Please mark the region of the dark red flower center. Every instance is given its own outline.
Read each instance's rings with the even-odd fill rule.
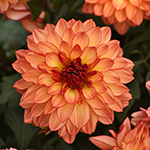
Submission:
[[[77,58],[77,59],[71,62],[66,66],[64,66],[66,67],[62,69],[62,80],[63,82],[69,84],[67,85],[73,88],[71,89],[80,89],[82,85],[83,85],[87,78],[87,73],[88,65],[86,64],[82,64],[81,62],[81,58]]]

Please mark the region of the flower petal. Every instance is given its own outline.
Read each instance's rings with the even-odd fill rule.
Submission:
[[[38,44],[32,43],[27,45],[30,51],[42,54],[37,45]]]
[[[141,24],[144,18],[144,12],[142,10],[138,9],[137,10],[137,11],[135,15],[132,20],[134,24],[139,25]]]
[[[126,8],[126,15],[129,20],[132,20],[135,15],[137,11],[137,7],[133,6],[129,1],[128,4]]]
[[[123,9],[127,6],[128,2],[127,0],[118,0],[120,1],[116,0],[112,0],[113,6],[114,6],[116,10],[122,10]]]
[[[47,93],[50,95],[54,95],[59,93],[61,89],[63,84],[61,83],[63,82],[56,82],[54,83],[48,88]]]
[[[103,15],[103,11],[104,5],[102,4],[96,3],[94,6],[94,14],[97,16],[102,16]]]
[[[91,19],[87,19],[89,20],[86,20],[83,24],[86,31],[91,28],[93,27],[97,27],[96,26],[95,22]]]
[[[124,9],[120,10],[116,10],[115,12],[115,16],[118,22],[122,22],[126,20],[126,16],[125,11]]]
[[[103,13],[104,17],[109,17],[114,13],[115,9],[112,4],[112,1],[108,1],[104,6]]]
[[[73,48],[70,53],[70,56],[71,60],[75,59],[81,56],[81,48],[77,43]]]
[[[8,9],[9,5],[8,1],[6,0],[0,0],[0,8],[2,12],[4,12]]]
[[[44,111],[45,103],[43,104],[34,104],[31,110],[31,117],[37,117],[41,115]]]
[[[109,46],[106,44],[100,44],[97,48],[97,55],[99,59],[102,55],[103,55],[107,53],[108,49]]]
[[[137,7],[139,7],[142,1],[143,0],[129,0],[131,4]]]
[[[100,93],[104,93],[107,89],[107,87],[106,83],[102,80],[103,81],[100,81],[93,83],[93,87],[95,88],[96,92]]]
[[[54,108],[51,102],[51,100],[49,100],[48,102],[47,100],[44,110],[44,114],[49,114],[53,113],[56,109],[55,106]]]
[[[76,21],[76,22],[72,27],[72,29],[74,32],[76,34],[80,32],[84,32],[85,30],[83,25],[81,21],[79,20],[80,21]]]
[[[71,47],[70,44],[66,43],[68,42],[62,41],[60,45],[60,51],[65,53],[68,58],[69,58],[69,55],[71,51]]]
[[[101,27],[102,36],[101,39],[101,44],[106,44],[110,41],[111,37],[111,29],[108,27]]]

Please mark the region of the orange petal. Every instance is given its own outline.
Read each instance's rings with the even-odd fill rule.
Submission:
[[[8,1],[6,0],[0,0],[0,7],[2,12],[6,11],[8,9],[9,5]]]
[[[59,93],[58,94],[53,96],[52,98],[52,102],[51,100],[53,106],[56,107],[61,107],[65,105],[66,103],[66,99],[65,101],[64,95],[63,95]]]
[[[65,20],[63,18],[59,19],[59,21],[57,23],[55,28],[55,32],[57,32],[57,33],[61,38],[63,34],[63,33],[66,28],[69,28],[69,24],[65,21],[67,20]]]
[[[74,90],[70,88],[68,88],[67,91],[66,91],[64,96],[67,102],[71,104],[75,104],[79,99],[79,93],[76,89]]]
[[[83,24],[86,31],[91,28],[93,27],[97,27],[96,26],[95,22],[91,19],[87,19],[89,20],[86,20]]]
[[[129,0],[131,4],[137,7],[139,7],[141,4],[142,0]]]
[[[66,126],[63,126],[62,128],[58,130],[58,133],[60,137],[65,136],[65,134],[69,131],[66,130]]]
[[[74,37],[74,33],[72,29],[68,28],[64,31],[64,32],[62,36],[62,40],[67,42],[71,45],[73,37]]]
[[[51,100],[49,100],[48,102],[47,100],[44,110],[44,114],[49,114],[53,113],[56,109],[55,106],[54,108],[51,102]]]
[[[49,95],[54,95],[59,93],[62,87],[62,82],[57,82],[53,83],[48,89],[47,92]]]
[[[58,108],[57,111],[57,115],[60,122],[64,122],[65,121],[69,118],[72,113],[74,106],[74,105],[67,103],[63,106]]]
[[[45,61],[45,57],[42,55],[36,55],[35,53],[31,52],[27,53],[25,56],[26,60],[30,63],[32,67],[37,69],[37,65],[43,61]]]
[[[12,62],[12,66],[18,73],[23,74],[24,73],[20,67],[18,63],[19,61],[20,60],[16,60],[13,64]]]
[[[51,70],[51,68],[45,63],[47,62],[41,62],[38,66],[38,68],[44,72],[46,72],[50,74],[52,73]]]
[[[134,24],[139,25],[141,24],[144,18],[144,12],[142,10],[138,9],[137,10],[137,11],[135,15],[132,20]]]
[[[112,111],[108,108],[103,108],[101,109],[93,109],[94,112],[99,116],[107,118],[111,118],[112,116]]]
[[[106,44],[110,41],[111,37],[111,29],[108,27],[101,27],[102,36],[101,39],[101,44]]]
[[[103,13],[104,17],[109,17],[114,13],[115,9],[112,4],[112,1],[108,1],[104,6]]]
[[[36,44],[42,41],[47,41],[46,37],[48,33],[48,32],[42,29],[34,29],[32,33],[34,41]]]
[[[79,20],[80,21],[76,21],[76,22],[72,27],[72,29],[76,35],[78,32],[84,32],[85,30],[83,25],[81,21]]]
[[[104,5],[102,4],[96,3],[94,6],[94,14],[97,16],[102,16],[103,15],[103,11]]]
[[[91,99],[90,100],[94,99],[96,95],[96,91],[95,91],[94,87],[90,86],[92,87],[83,86],[82,92],[84,97],[87,99]]]
[[[44,42],[39,42],[38,45],[38,47],[43,54],[50,53],[48,52],[53,52],[58,53],[59,50],[58,49],[54,44],[43,41]]]
[[[58,49],[61,42],[61,39],[59,35],[54,31],[49,31],[47,35],[47,41],[51,43],[57,47]]]
[[[54,111],[51,115],[49,119],[49,127],[51,131],[55,131],[58,130],[65,125],[66,122],[61,123],[58,119],[57,116],[56,111]]]
[[[43,104],[34,104],[31,110],[31,117],[37,117],[41,115],[44,111],[45,103]]]
[[[123,10],[116,10],[115,12],[115,16],[118,22],[122,22],[126,20],[126,18],[125,9],[121,9]]]
[[[19,50],[15,52],[16,54],[17,59],[24,58],[27,53],[31,51],[27,50],[24,50],[23,49]]]
[[[74,141],[76,136],[74,135],[70,135],[67,131],[66,134],[63,136],[62,137],[64,141],[70,144],[72,144]]]
[[[121,57],[116,57],[118,58],[114,59],[114,66],[113,64],[112,69],[120,69],[126,66],[127,65],[127,61],[125,59]]]
[[[71,60],[75,59],[81,56],[81,48],[77,43],[73,48],[70,53],[70,56]]]
[[[94,27],[90,29],[85,33],[88,35],[89,39],[90,39],[89,46],[97,46],[99,43],[101,39],[101,33],[102,35],[101,30],[99,27]]]
[[[54,31],[55,27],[53,24],[46,24],[46,27],[45,25],[44,30],[49,31]]]
[[[42,72],[42,71],[35,69],[30,70],[27,71],[23,74],[22,75],[23,79],[29,82],[31,82],[37,84],[37,81],[39,76]]]
[[[66,43],[68,42],[62,41],[60,45],[60,51],[65,53],[68,58],[69,58],[69,55],[71,51],[71,47],[70,44]]]
[[[40,127],[47,127],[48,126],[48,122],[50,115],[43,115],[39,116],[39,121]]]
[[[88,78],[90,81],[95,82],[101,81],[103,78],[103,74],[99,72],[96,73],[96,74]],[[90,73],[89,72],[89,74],[90,74]]]
[[[97,55],[99,59],[102,55],[103,55],[107,53],[108,49],[108,45],[106,44],[100,44],[97,48]]]
[[[129,1],[128,4],[126,8],[126,15],[129,20],[132,20],[135,15],[137,11],[137,7],[133,6]]]
[[[90,117],[90,108],[88,104],[84,101],[83,102],[81,105],[78,105],[78,103],[76,103],[73,111],[71,117],[70,115],[70,119],[73,124],[74,125],[78,128],[80,129],[82,127],[89,121]]]
[[[52,76],[50,74],[46,73],[42,73],[38,78],[38,84],[43,85],[49,86],[53,83],[55,82],[52,78]]]
[[[89,39],[86,33],[84,32],[80,32],[78,33],[77,33],[74,37],[72,41],[72,46],[73,48],[76,44],[80,44],[78,45],[80,46],[82,50],[89,45]]]
[[[115,9],[120,10],[124,9],[126,7],[128,3],[128,1],[126,0],[118,0],[120,1],[116,0],[112,0],[112,3],[115,8]]]
[[[42,104],[40,103],[45,103],[47,101],[51,98],[51,95],[48,95],[47,92],[48,87],[44,86],[40,88],[36,91],[36,92],[33,99],[35,103]]]
[[[96,92],[100,93],[104,93],[107,89],[107,87],[106,83],[102,80],[103,81],[100,81],[93,83],[93,87],[95,88]]]
[[[27,45],[30,51],[38,53],[42,54],[41,53],[41,52],[38,47],[37,44],[33,43]]]
[[[101,149],[112,149],[114,145],[115,147],[117,144],[116,145],[116,140],[114,138],[104,135],[100,135],[102,136],[98,136],[89,138],[90,141],[95,145]]]
[[[102,72],[109,71],[107,70],[111,69],[112,65],[113,67],[114,61],[112,59],[106,58],[102,58],[100,61],[93,69],[94,70]]]
[[[100,122],[106,125],[109,125],[113,123],[114,118],[110,118],[102,117],[100,115],[99,120]],[[122,149],[121,148],[121,150],[122,150]]]
[[[24,123],[32,123],[31,110],[29,109],[25,109],[24,112]]]
[[[86,3],[90,3],[90,4],[99,2],[99,0],[85,0]]]
[[[56,53],[52,52],[51,53],[47,53],[46,56],[46,62],[49,67],[58,67],[60,69],[64,68],[63,67],[63,66],[59,60],[58,55]]]
[[[84,64],[87,63],[85,64],[90,64],[96,60],[97,56],[96,48],[94,47],[86,47],[82,52],[81,56],[79,57],[82,59],[82,63]]]

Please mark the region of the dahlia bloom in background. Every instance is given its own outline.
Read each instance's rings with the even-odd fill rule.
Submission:
[[[131,130],[131,126],[130,122],[128,118],[127,117],[121,126],[120,125],[119,131],[120,132],[116,133],[112,130],[109,130],[113,137],[108,136],[104,135],[93,137],[92,136],[89,140],[98,147],[102,149],[103,150],[139,150],[149,150],[150,148],[150,137],[148,128],[145,126],[144,126],[142,122],[138,122],[134,129]]]
[[[5,15],[8,18],[12,20],[20,20],[20,21],[22,25],[28,32],[32,32],[34,30],[32,29],[39,28],[44,28],[44,23],[45,13],[46,12],[42,11],[39,17],[34,21],[33,22],[33,18],[29,8],[26,2],[31,1],[29,0],[0,0],[0,9],[1,13]]]
[[[147,81],[145,85],[147,89],[149,92],[150,95],[150,80],[148,81]]]
[[[93,13],[97,16],[101,16],[104,23],[108,25],[113,24],[114,27],[117,32],[122,35],[126,33],[131,25],[132,27],[139,26],[143,21],[143,19],[145,19],[149,20],[150,18],[150,0],[85,0],[85,2],[82,8],[82,12],[85,13],[93,14]]]
[[[132,61],[123,57],[123,52],[117,40],[110,40],[111,36],[111,31],[109,27],[96,27],[94,20],[88,20],[83,23],[81,21],[69,20],[68,22],[61,18],[56,25],[47,24],[44,30],[40,29],[35,29],[27,39],[27,45],[29,50],[22,50],[16,51],[17,60],[13,64],[13,68],[22,75],[22,78],[14,84],[14,88],[22,95],[20,105],[25,109],[24,114],[24,123],[34,123],[34,125],[44,128],[48,127],[52,131],[58,131],[58,133],[66,142],[71,143],[75,140],[76,134],[80,131],[89,134],[94,132],[98,121],[104,124],[111,124],[114,119],[114,111],[121,112],[124,107],[128,106],[131,95],[128,88],[123,84],[125,84],[133,80],[133,73],[132,69],[134,65]]]
[[[133,118],[132,117],[131,122],[134,126],[138,123],[137,122],[141,120],[144,124],[146,126],[149,128],[150,128],[150,108],[149,106],[147,110],[142,108],[139,109],[142,111],[138,111],[131,114],[131,115]]]
[[[0,149],[3,150],[18,150],[15,148],[8,148],[10,149],[7,148],[5,149]]]

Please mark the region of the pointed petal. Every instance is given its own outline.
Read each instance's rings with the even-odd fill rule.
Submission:
[[[71,47],[70,44],[66,43],[68,42],[62,41],[60,45],[60,51],[64,52],[69,59],[69,55],[71,51]]]
[[[126,15],[129,20],[132,20],[135,15],[137,11],[137,7],[134,6],[129,2],[125,10],[126,10]]]
[[[101,27],[102,36],[101,39],[101,44],[106,44],[110,41],[111,37],[111,33],[112,35],[111,30],[109,27]]]
[[[76,136],[74,135],[70,135],[67,131],[66,133],[63,137],[62,135],[63,140],[69,144],[72,144],[74,141]]]
[[[37,45],[38,44],[32,43],[27,45],[30,51],[37,53],[38,53],[42,54]]]
[[[112,0],[112,3],[116,10],[121,10],[125,8],[127,6],[128,2],[127,0],[118,0],[120,1],[116,0]]]
[[[8,1],[6,0],[0,0],[0,7],[2,12],[4,12],[8,9],[9,5]]]
[[[115,9],[112,4],[112,1],[108,1],[104,6],[103,13],[104,17],[109,17],[114,13]]]
[[[93,83],[93,87],[95,88],[96,92],[100,93],[104,93],[107,89],[107,87],[106,83],[102,80],[103,81],[100,81]]]
[[[51,102],[51,100],[49,100],[48,102],[47,100],[44,110],[44,114],[49,114],[53,113],[56,109],[55,106],[54,108]]]
[[[90,73],[88,73],[88,77],[89,75],[88,79],[93,82],[96,82],[104,80],[103,79],[103,74],[99,72],[98,72],[94,75],[90,76]]]
[[[107,53],[108,49],[109,46],[106,44],[100,44],[97,48],[97,55],[99,59],[102,55],[103,55]]]
[[[34,104],[31,110],[31,117],[37,117],[41,115],[44,111],[45,103],[43,104]]]
[[[94,6],[94,14],[97,16],[102,16],[103,15],[103,11],[104,5],[102,4],[96,3]]]
[[[115,118],[108,118],[99,116],[99,121],[104,124],[107,125],[109,125],[113,123],[114,119]]]
[[[113,64],[112,69],[120,69],[126,66],[127,65],[127,61],[121,57],[116,57],[118,58],[114,59],[114,66]]]
[[[44,29],[44,30],[49,31],[54,31],[55,27],[53,24],[46,24],[45,28]]]
[[[80,21],[76,21],[76,22],[72,27],[72,29],[76,35],[78,32],[84,32],[85,30],[83,25],[81,21],[79,20]]]
[[[132,20],[134,24],[139,25],[141,24],[144,18],[144,12],[142,10],[138,9],[137,10],[137,11],[135,15]]]
[[[40,127],[47,127],[48,126],[48,122],[50,115],[43,115],[39,116],[39,121]]]
[[[142,1],[143,0],[129,0],[131,4],[137,7],[139,7]]]
[[[61,83],[63,82],[55,82],[48,88],[47,93],[50,95],[54,95],[59,93],[61,89],[63,84]]]
[[[18,60],[17,60],[13,63],[12,64],[13,69],[15,69],[18,73],[23,74],[24,73],[20,67],[18,63],[20,61]]]
[[[115,16],[118,22],[122,22],[126,20],[126,18],[125,9],[121,9],[123,10],[116,10],[115,12]]]
[[[73,48],[70,53],[70,56],[71,60],[75,59],[81,56],[81,48],[77,43]]]
[[[96,26],[95,22],[91,19],[87,19],[89,20],[86,20],[83,24],[86,31],[91,28],[93,27],[97,27]]]

